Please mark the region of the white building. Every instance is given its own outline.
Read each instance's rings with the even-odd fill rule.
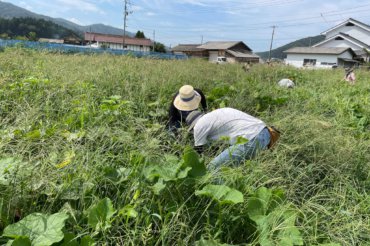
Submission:
[[[134,38],[125,36],[104,34],[87,32],[85,34],[85,43],[93,47],[99,48],[104,47],[112,49],[118,49],[122,50],[123,49],[127,50],[147,52],[151,51],[153,47],[153,43],[150,39],[142,38]]]
[[[306,67],[327,68],[331,68],[334,66],[352,66],[359,62],[352,59],[355,54],[351,48],[341,47],[294,47],[283,52],[287,54],[287,57],[285,63],[297,67]]]
[[[284,51],[287,55],[285,62],[288,64],[298,67],[306,66],[322,68],[327,68],[335,66],[352,66],[357,64],[361,61],[369,61],[370,43],[370,26],[351,18],[320,34],[325,35],[325,40],[310,47],[297,47]]]
[[[364,50],[370,51],[370,26],[351,18],[328,30],[321,33],[321,34],[326,36],[323,41],[312,46],[313,47],[350,47],[356,54],[355,58],[360,59],[362,58],[365,61],[369,61],[369,56]]]

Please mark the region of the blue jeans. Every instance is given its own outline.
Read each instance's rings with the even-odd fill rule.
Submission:
[[[261,132],[257,134],[257,136],[252,139],[245,144],[233,145],[225,150],[212,160],[208,166],[208,170],[218,170],[222,164],[233,165],[238,165],[244,160],[250,159],[254,157],[258,151],[266,149],[270,141],[270,134],[266,126]]]

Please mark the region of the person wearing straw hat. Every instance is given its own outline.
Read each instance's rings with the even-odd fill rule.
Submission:
[[[353,70],[355,70],[351,67],[347,67],[346,69],[345,67],[345,74],[344,81],[345,79],[348,83],[349,81],[349,84],[354,85],[355,83],[356,78],[354,73]]]
[[[224,138],[228,139],[230,146],[222,152],[210,162],[208,169],[213,170],[217,170],[224,164],[233,164],[238,165],[244,160],[253,158],[260,150],[268,149],[273,147],[280,136],[280,132],[273,127],[267,127],[265,123],[261,120],[241,111],[231,108],[221,108],[205,114],[197,110],[195,110],[187,115],[186,122],[189,127],[189,131],[193,132],[194,136],[194,145],[197,149],[207,144]]]
[[[202,91],[199,89],[194,88],[190,85],[183,85],[179,90],[173,98],[169,110],[169,117],[168,128],[171,130],[175,130],[180,127],[181,127],[181,123],[185,122],[186,117],[190,112],[199,108],[199,104],[201,104],[203,110],[206,111],[207,107],[206,99]]]

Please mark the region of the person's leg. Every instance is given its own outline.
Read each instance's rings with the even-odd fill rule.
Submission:
[[[223,164],[227,165],[231,165],[233,164],[238,165],[241,161],[253,158],[259,150],[267,149],[267,147],[270,141],[270,134],[267,128],[264,128],[256,137],[244,144],[236,145],[231,146],[225,150],[212,160],[208,166],[208,170],[215,170],[220,168]]]

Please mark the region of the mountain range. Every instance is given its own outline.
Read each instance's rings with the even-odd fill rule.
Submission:
[[[308,47],[320,42],[324,40],[326,36],[322,35],[318,35],[316,36],[303,38],[292,42],[285,45],[272,50],[271,51],[271,58],[275,58],[282,59],[286,58],[286,54],[282,52],[284,51],[294,47]],[[257,56],[258,55],[263,59],[267,60],[269,57],[269,51],[264,51],[266,52],[256,52]]]
[[[123,29],[117,28],[110,26],[102,24],[95,24],[84,26],[82,26],[62,18],[54,18],[47,16],[34,13],[23,8],[17,6],[10,3],[0,1],[0,18],[9,19],[14,18],[31,17],[29,18],[42,19],[47,20],[66,28],[71,30],[83,36],[84,32],[93,32],[106,34],[121,35],[123,34]],[[127,36],[134,36],[134,34],[126,31]]]

